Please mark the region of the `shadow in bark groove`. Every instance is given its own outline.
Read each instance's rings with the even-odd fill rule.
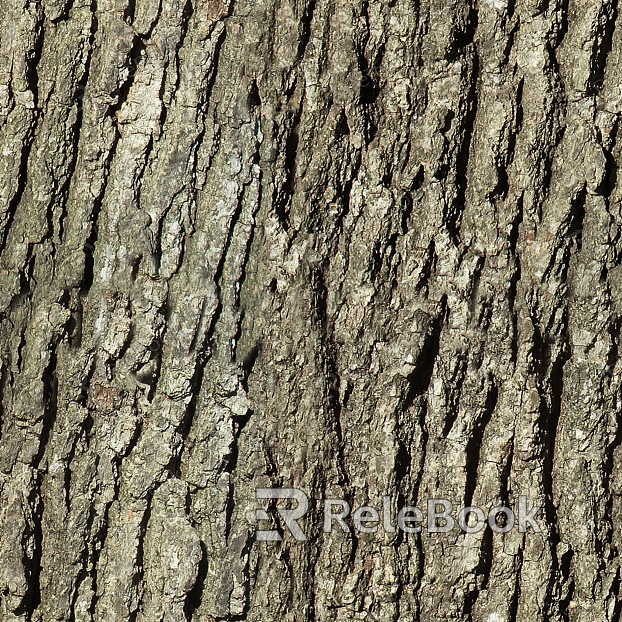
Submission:
[[[472,142],[477,118],[479,100],[480,60],[477,45],[474,41],[478,25],[478,10],[473,5],[470,10],[469,19],[467,30],[456,44],[461,49],[469,45],[473,46],[470,89],[466,99],[467,110],[461,121],[461,128],[462,140],[455,160],[457,194],[455,199],[443,215],[443,220],[451,236],[455,239],[459,238],[460,223],[465,207],[468,182],[468,173]]]
[[[590,79],[588,87],[588,95],[597,95],[601,89],[604,81],[608,58],[613,46],[613,36],[616,26],[618,14],[618,0],[611,0],[610,7],[604,2],[601,9],[606,18],[602,33],[598,33],[594,39],[590,71]]]
[[[509,615],[510,617],[509,622],[517,622],[519,604],[520,602],[521,590],[520,586],[521,582],[521,573],[523,561],[524,539],[523,540],[523,546],[520,547],[516,556],[518,560],[515,571],[514,589],[512,595],[509,605]]]
[[[424,394],[429,388],[433,373],[435,363],[439,353],[441,332],[446,321],[448,313],[447,296],[443,295],[441,302],[441,309],[437,316],[432,322],[431,330],[427,336],[424,345],[416,363],[415,368],[407,378],[410,387],[408,392],[404,399],[402,410],[404,412],[408,411],[413,404],[416,397]]]
[[[208,554],[206,546],[204,542],[200,540],[200,546],[202,553],[197,575],[194,586],[188,594],[184,606],[184,613],[187,621],[191,622],[195,612],[198,609],[202,602],[203,593],[208,570]]]
[[[560,541],[558,518],[554,497],[553,482],[553,472],[555,451],[564,387],[564,366],[570,358],[568,328],[568,312],[567,307],[564,312],[563,325],[563,340],[562,349],[552,366],[549,379],[550,391],[550,407],[547,403],[546,397],[542,396],[540,401],[541,407],[539,425],[543,435],[542,456],[542,482],[544,497],[546,522],[549,527],[548,540],[551,552],[552,565],[547,586],[547,595],[546,602],[549,615],[554,615],[555,594],[557,577],[560,567],[557,552]]]

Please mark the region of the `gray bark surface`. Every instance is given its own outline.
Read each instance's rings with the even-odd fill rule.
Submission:
[[[622,35],[617,0],[238,0],[0,0],[0,619],[9,622],[297,621],[615,622],[621,615],[622,459],[620,332],[622,308],[620,149],[617,140],[622,102]],[[426,534],[322,534],[322,498],[380,506],[383,495],[392,495],[392,509],[445,497],[458,506],[517,506],[520,494],[537,507],[543,532]],[[256,487],[304,489],[312,504],[303,522],[308,542],[255,543]]]

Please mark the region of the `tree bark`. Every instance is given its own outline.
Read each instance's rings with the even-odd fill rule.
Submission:
[[[618,174],[622,44],[617,0],[363,0],[91,0],[2,0],[0,44],[0,535],[0,619],[10,622],[297,621],[617,622],[621,617],[622,492],[620,327],[622,315],[622,186]],[[379,508],[390,495],[393,525],[399,508],[441,498],[463,507],[538,506],[541,531],[418,533],[323,533],[323,498]],[[288,504],[256,500],[257,488],[298,488],[310,498],[310,509],[300,524],[309,540],[297,543],[274,511]],[[256,542],[257,508],[270,511],[284,541]]]

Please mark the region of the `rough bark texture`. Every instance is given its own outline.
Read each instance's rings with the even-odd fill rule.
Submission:
[[[622,180],[618,179],[622,38],[617,0],[238,0],[41,0],[1,0],[0,58],[0,618],[4,621],[310,621],[612,622],[620,619],[622,523],[621,370],[618,353],[622,310]],[[383,495],[393,495],[393,509],[441,496],[461,506],[516,505],[519,494],[540,507],[544,533],[354,534],[321,535],[322,497],[378,506]],[[255,543],[256,487],[297,486],[311,498],[307,542]]]

